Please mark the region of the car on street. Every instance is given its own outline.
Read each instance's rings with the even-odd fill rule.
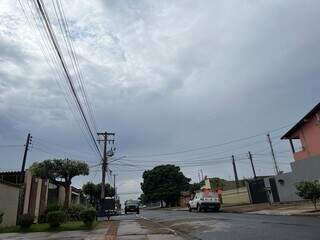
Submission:
[[[195,209],[199,212],[203,211],[202,210],[206,211],[211,210],[215,211],[219,211],[221,206],[220,200],[217,194],[213,192],[197,192],[194,197],[190,200],[188,204],[188,208],[190,212],[194,209]]]
[[[125,202],[125,214],[127,214],[129,212],[136,212],[138,215],[140,212],[139,205],[139,201],[135,200],[128,200],[126,201]]]

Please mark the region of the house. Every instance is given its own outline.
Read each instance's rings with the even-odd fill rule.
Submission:
[[[280,138],[286,140],[288,140],[291,148],[294,160],[291,164],[291,172],[279,174],[275,177],[280,199],[280,201],[295,201],[302,200],[297,195],[295,186],[298,182],[310,180],[320,180],[320,103],[319,103]]]
[[[35,216],[35,221],[37,221],[39,216],[44,213],[47,206],[51,204],[64,204],[65,198],[65,191],[64,186],[56,185],[46,180],[34,177],[28,170],[26,172],[16,171],[4,172],[0,172],[0,211],[5,212],[4,219],[11,218],[6,221],[6,225],[14,225],[13,222],[16,223],[19,205],[19,198],[22,199],[21,206],[23,214],[30,214]],[[69,202],[72,203],[85,203],[86,201],[83,196],[80,189],[71,186],[71,192]]]

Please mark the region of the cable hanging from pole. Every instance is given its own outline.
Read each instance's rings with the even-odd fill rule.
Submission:
[[[50,22],[49,18],[42,0],[36,0],[36,5],[44,22],[44,25],[49,35],[49,39],[53,46],[56,54],[59,61],[69,88],[74,99],[77,109],[79,112],[82,120],[84,124],[85,128],[98,155],[102,158],[101,152],[99,147],[95,140],[95,139],[91,125],[83,107],[78,94],[69,70],[67,64],[63,55],[62,50],[57,40],[57,38]],[[73,63],[77,62],[75,59]],[[74,72],[77,72],[76,68]],[[82,90],[84,88],[80,87]],[[83,97],[85,99],[84,94]]]

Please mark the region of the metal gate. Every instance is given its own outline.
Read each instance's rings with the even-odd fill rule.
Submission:
[[[248,181],[249,189],[250,189],[251,203],[254,204],[259,203],[263,203],[268,202],[268,197],[265,188],[264,180],[262,179],[258,179],[254,180]]]

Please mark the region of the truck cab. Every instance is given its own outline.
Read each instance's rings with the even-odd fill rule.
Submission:
[[[218,196],[216,193],[209,191],[205,192],[197,192],[193,198],[189,201],[188,208],[190,212],[194,209],[195,209],[199,212],[203,211],[201,210],[207,211],[209,210],[218,211],[220,210],[221,204]]]

